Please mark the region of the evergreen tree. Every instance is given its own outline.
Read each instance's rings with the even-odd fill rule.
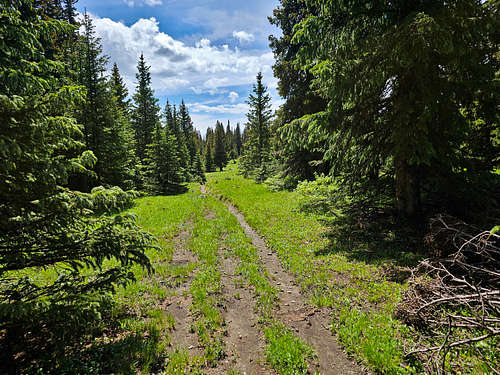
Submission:
[[[297,54],[297,63],[315,75],[315,87],[328,104],[325,110],[305,118],[311,137],[329,137],[329,153],[335,173],[342,173],[344,179],[354,185],[364,180],[367,175],[378,176],[382,165],[390,165],[395,178],[395,205],[400,214],[414,216],[420,209],[422,185],[444,188],[447,195],[477,178],[472,176],[492,168],[492,161],[483,163],[493,153],[498,152],[491,140],[491,132],[499,126],[492,99],[496,90],[492,84],[498,71],[498,61],[494,56],[498,51],[498,37],[493,32],[498,24],[494,2],[470,0],[449,1],[388,2],[382,5],[376,1],[354,1],[344,7],[332,2],[312,0],[307,3],[317,7],[318,15],[309,17],[294,29],[293,41],[303,46]],[[480,153],[463,153],[465,149],[478,151],[474,144],[482,144]],[[445,183],[462,177],[461,183]],[[475,121],[480,121],[482,125],[470,127]],[[468,134],[476,134],[475,141]],[[472,117],[463,116],[467,111]]]
[[[64,0],[64,5],[62,13],[63,15],[64,20],[72,25],[77,25],[76,16],[76,10],[74,6],[74,4],[79,0]]]
[[[279,167],[284,172],[283,174],[301,179],[313,179],[315,174],[328,173],[330,165],[324,158],[327,147],[324,138],[309,137],[308,130],[304,122],[296,120],[303,116],[324,110],[327,102],[322,98],[310,87],[314,76],[305,69],[301,69],[294,61],[302,45],[292,41],[294,33],[294,27],[309,16],[317,13],[317,9],[312,3],[301,0],[280,0],[280,6],[273,11],[273,16],[269,17],[269,21],[281,29],[280,37],[269,36],[270,45],[275,57],[275,62],[273,66],[274,75],[278,80],[278,91],[281,97],[287,98],[277,114],[276,124],[275,153]]]
[[[180,159],[176,151],[175,143],[176,139],[167,126],[164,130],[158,121],[152,135],[152,143],[148,145],[147,149],[146,168],[146,187],[151,193],[169,194],[176,193],[180,191],[183,180],[182,171],[180,163]]]
[[[169,129],[172,134],[177,134],[179,131],[176,121],[173,114],[173,109],[169,102],[169,100],[167,99],[164,110],[164,116],[166,127],[170,128]]]
[[[214,172],[216,167],[214,162],[215,144],[215,135],[212,128],[208,127],[206,132],[205,143],[205,170],[208,172]]]
[[[159,113],[160,109],[158,105],[158,100],[154,97],[154,93],[151,87],[151,80],[150,67],[146,65],[143,53],[141,55],[137,66],[138,72],[136,76],[138,83],[133,98],[134,104],[132,114],[132,123],[135,134],[136,150],[136,154],[142,164],[146,157],[146,151],[147,145],[151,144],[153,131],[156,125],[159,121]]]
[[[194,174],[197,178],[203,182],[207,181],[206,180],[204,162],[203,164],[204,142],[200,132],[196,130],[193,133],[193,137],[196,151],[195,155]]]
[[[189,150],[188,150],[185,133],[183,129],[182,119],[179,112],[177,112],[176,104],[175,106],[174,104],[172,114],[172,123],[170,127],[173,131],[173,133],[176,139],[176,143],[177,151],[181,161],[182,174],[184,181],[190,181],[191,177],[191,167]]]
[[[227,163],[226,142],[223,124],[217,121],[215,129],[215,145],[214,160],[215,166],[219,168],[221,172],[223,168]]]
[[[237,157],[239,157],[241,155],[242,151],[242,136],[239,123],[237,123],[236,128],[234,134],[235,144]]]
[[[195,176],[196,180],[202,183],[206,182],[206,177],[204,171],[204,170],[201,159],[201,155],[198,153],[195,154],[194,167],[194,173],[193,175]]]
[[[229,161],[230,160],[234,160],[236,157],[236,152],[235,141],[233,133],[231,129],[229,119],[227,125],[225,134],[226,138],[226,153]]]
[[[1,334],[0,371],[10,373],[25,372],[18,364],[29,364],[31,371],[38,372],[34,367],[37,362],[28,356],[34,337],[42,332],[51,332],[43,337],[45,350],[52,350],[58,337],[67,344],[74,334],[66,327],[74,327],[75,322],[89,322],[93,313],[97,315],[98,307],[115,286],[133,280],[131,266],[138,263],[150,269],[150,263],[144,252],[151,246],[152,237],[139,229],[131,217],[123,216],[108,217],[96,216],[90,211],[92,196],[67,189],[68,177],[74,170],[85,170],[96,161],[91,151],[86,151],[81,140],[83,130],[71,115],[85,98],[80,86],[67,85],[63,60],[50,60],[46,50],[56,48],[50,45],[74,30],[68,23],[47,21],[30,0],[0,0],[0,38],[2,45],[0,56],[0,180],[0,305],[0,328]],[[39,270],[54,266],[56,277],[39,280]],[[42,372],[58,372],[57,364],[44,363]]]
[[[119,106],[122,110],[124,114],[128,114],[130,111],[130,100],[127,99],[128,95],[128,90],[126,87],[122,77],[120,74],[118,67],[114,62],[110,79],[110,84],[113,94],[116,98],[117,102]]]
[[[131,147],[132,140],[130,127],[127,115],[119,106],[114,96],[114,86],[110,86],[104,75],[107,57],[103,55],[100,40],[96,37],[91,18],[85,13],[83,24],[83,32],[79,44],[81,60],[80,67],[79,82],[86,87],[86,102],[78,109],[78,121],[84,125],[84,137],[87,150],[92,150],[97,159],[95,169],[98,185],[116,185],[127,188],[132,187],[133,164],[133,151]],[[94,185],[84,178],[82,188],[87,190]]]
[[[60,0],[34,0],[33,4],[43,18],[48,19],[63,20],[63,8]]]
[[[183,99],[181,105],[179,108],[179,116],[180,126],[184,135],[185,143],[189,153],[189,164],[192,171],[193,169],[196,150],[193,135],[193,124],[186,105],[185,104]]]
[[[250,108],[247,117],[248,138],[245,140],[243,158],[242,156],[241,166],[245,175],[253,175],[258,181],[262,181],[267,177],[268,171],[268,164],[270,160],[270,121],[272,116],[271,105],[271,96],[267,93],[267,89],[262,83],[262,74],[259,72],[257,76],[257,82],[253,88],[253,94],[250,94],[248,102]]]

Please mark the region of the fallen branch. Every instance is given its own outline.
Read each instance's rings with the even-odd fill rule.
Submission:
[[[439,333],[445,336],[441,344],[409,350],[408,355],[416,355],[427,353],[433,356],[441,356],[441,362],[443,367],[448,351],[452,348],[476,343],[500,335],[500,236],[489,231],[482,231],[455,218],[447,216],[439,216],[431,220],[431,230],[426,240],[434,257],[423,261],[413,270],[409,283],[410,287],[403,297],[403,301],[396,309],[396,315],[408,324],[431,333],[428,342],[435,341]],[[427,362],[437,366],[437,358],[429,358]],[[461,337],[453,336],[455,328],[460,330]],[[439,372],[445,367],[433,368]],[[464,330],[469,337],[463,338]],[[447,328],[447,335],[443,334]]]

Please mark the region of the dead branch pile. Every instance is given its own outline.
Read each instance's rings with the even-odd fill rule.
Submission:
[[[407,323],[427,333],[427,338],[433,337],[433,340],[422,340],[428,342],[441,342],[437,346],[420,344],[407,354],[418,355],[424,353],[440,354],[443,361],[447,353],[451,348],[484,340],[500,334],[500,236],[489,231],[481,231],[453,217],[447,216],[439,216],[431,220],[431,232],[426,238],[433,258],[422,261],[413,271],[410,281],[410,287],[396,311],[397,316]],[[461,332],[457,336],[454,332]]]

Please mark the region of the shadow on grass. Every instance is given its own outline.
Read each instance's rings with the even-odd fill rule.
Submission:
[[[423,255],[425,226],[417,222],[411,222],[398,218],[389,210],[381,211],[364,218],[349,216],[325,219],[326,224],[331,228],[327,235],[329,242],[326,247],[316,252],[316,255],[324,255],[338,253],[344,255],[350,260],[363,262],[377,265],[389,263],[396,266],[409,267],[416,265]]]
[[[113,306],[109,305],[99,309],[82,313],[81,306],[77,310],[73,307],[57,308],[58,312],[50,308],[43,311],[32,310],[29,317],[13,320],[9,325],[0,331],[0,374],[97,374],[110,373],[135,374],[143,368],[153,371],[159,371],[165,359],[161,354],[161,337],[158,331],[130,332],[120,328],[119,320],[138,318],[124,312],[112,311]]]

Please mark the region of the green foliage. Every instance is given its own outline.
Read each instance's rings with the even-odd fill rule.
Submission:
[[[78,175],[78,188],[87,191],[95,185],[119,186],[132,189],[135,160],[133,134],[130,124],[128,109],[128,104],[125,100],[127,92],[115,63],[111,77],[108,81],[104,76],[108,57],[102,54],[100,39],[95,36],[95,30],[89,15],[85,13],[83,23],[82,32],[77,41],[78,64],[78,83],[84,86],[86,90],[85,103],[77,108],[76,113],[77,121],[83,125],[83,137],[85,148],[92,151],[98,160],[94,167],[95,179],[89,179],[87,175]]]
[[[197,151],[193,135],[194,131],[192,120],[189,114],[188,109],[183,99],[179,108],[178,119],[179,124],[180,122],[180,128],[184,137],[187,153],[188,172],[192,175],[194,175],[195,163],[196,155]]]
[[[97,162],[93,152],[82,152],[84,145],[81,140],[85,130],[71,116],[86,97],[81,87],[66,85],[66,65],[52,53],[60,39],[75,30],[69,24],[45,18],[30,0],[15,1],[1,1],[0,26],[1,55],[0,60],[0,120],[2,124],[0,132],[0,194],[2,198],[0,205],[0,328],[4,333],[2,338],[7,341],[3,355],[7,367],[16,358],[19,348],[11,344],[26,339],[25,322],[45,322],[47,327],[58,321],[61,327],[62,316],[70,311],[80,311],[82,315],[75,314],[75,318],[86,319],[94,314],[95,307],[101,305],[102,295],[114,290],[115,286],[125,284],[134,279],[131,268],[135,263],[150,271],[151,265],[145,251],[153,246],[153,237],[136,226],[134,218],[128,215],[118,215],[114,217],[96,217],[88,206],[117,207],[121,194],[98,192],[93,197],[83,196],[64,187],[74,172],[84,173]],[[51,277],[41,278],[42,269],[50,269]],[[61,330],[62,337],[69,331]]]
[[[116,63],[114,63],[109,81],[110,86],[113,94],[116,98],[117,104],[126,115],[130,112],[130,100],[127,99],[128,95],[128,90],[126,87],[122,77],[121,76],[118,67]]]
[[[141,195],[139,192],[133,190],[125,191],[118,187],[114,187],[107,189],[101,186],[99,187],[93,188],[90,194],[75,192],[73,193],[79,195],[79,199],[87,199],[90,204],[86,207],[95,214],[110,213],[120,212],[133,206],[134,200]]]
[[[258,181],[263,181],[269,176],[270,148],[270,121],[272,117],[271,104],[271,96],[267,93],[267,89],[262,83],[262,74],[259,72],[257,76],[257,81],[253,88],[253,94],[250,94],[248,102],[249,106],[249,111],[247,114],[247,121],[246,129],[248,129],[248,134],[243,146],[244,150],[239,164],[243,173],[247,176],[252,176]]]
[[[269,178],[264,181],[271,191],[278,191],[285,190],[292,191],[297,187],[298,183],[297,179],[291,176],[287,176],[283,178],[280,174],[269,177]]]
[[[314,173],[329,173],[329,164],[324,158],[324,154],[327,148],[326,139],[311,139],[309,129],[296,120],[303,116],[324,110],[326,106],[326,100],[322,98],[310,87],[314,76],[308,71],[297,65],[294,61],[302,45],[298,43],[291,43],[295,27],[309,16],[317,13],[316,6],[301,0],[282,0],[269,19],[270,23],[282,29],[280,37],[270,36],[270,46],[274,53],[275,61],[273,68],[274,74],[278,79],[278,89],[280,96],[287,99],[278,111],[274,126],[276,136],[273,141],[273,146],[276,161],[282,174],[300,179],[314,179]]]
[[[227,144],[223,124],[217,121],[215,129],[215,133],[214,160],[215,166],[219,168],[221,172],[223,168],[227,163]]]
[[[242,151],[242,136],[241,132],[240,125],[241,124],[237,123],[234,133],[234,146],[236,150],[236,155],[239,157],[241,155]]]
[[[330,176],[320,175],[313,181],[304,181],[298,184],[296,191],[299,195],[299,205],[300,209],[306,212],[327,215],[333,214],[338,206],[338,189],[336,186],[335,180]]]
[[[178,156],[178,161],[174,163],[179,170],[183,181],[187,182],[192,181],[204,181],[205,177],[202,163],[200,158],[201,146],[201,141],[198,137],[198,133],[194,130],[191,117],[183,100],[178,113],[175,104],[173,108],[167,100],[164,112],[165,125],[166,131],[174,137],[174,153]]]
[[[138,85],[133,96],[134,104],[132,114],[132,123],[135,134],[136,148],[136,154],[142,164],[146,158],[146,150],[148,145],[152,143],[152,138],[153,132],[159,120],[159,113],[160,109],[158,105],[158,100],[154,97],[154,93],[151,87],[151,78],[150,67],[146,65],[145,59],[142,53],[137,66],[138,71],[136,75]]]
[[[216,169],[215,160],[214,162],[215,144],[215,136],[214,132],[212,128],[208,127],[206,132],[205,143],[204,158],[205,156],[205,170],[208,172],[214,172]]]
[[[309,0],[303,5],[314,12],[306,15],[293,29],[291,44],[300,47],[296,55],[295,63],[314,77],[313,84],[316,91],[328,104],[325,109],[303,118],[309,136],[320,141],[326,137],[327,146],[325,156],[332,164],[334,174],[343,174],[346,182],[360,181],[367,176],[377,176],[388,163],[395,178],[395,201],[399,212],[410,215],[414,214],[420,209],[420,194],[423,187],[442,192],[450,186],[442,182],[466,169],[469,176],[492,169],[492,155],[499,154],[491,139],[491,132],[498,127],[498,112],[492,100],[498,90],[495,74],[498,70],[497,37],[492,31],[499,27],[494,2],[463,1],[445,2],[393,2],[383,5],[373,1],[344,1],[340,3]],[[471,115],[471,120],[462,114],[464,110]],[[288,22],[294,22],[293,13],[289,17]],[[468,184],[466,177],[459,185]]]
[[[176,138],[167,126],[164,130],[158,123],[153,133],[152,142],[147,148],[146,169],[146,187],[150,192],[167,194],[176,193],[184,189],[181,185],[183,181],[182,170],[179,156],[176,149]]]

